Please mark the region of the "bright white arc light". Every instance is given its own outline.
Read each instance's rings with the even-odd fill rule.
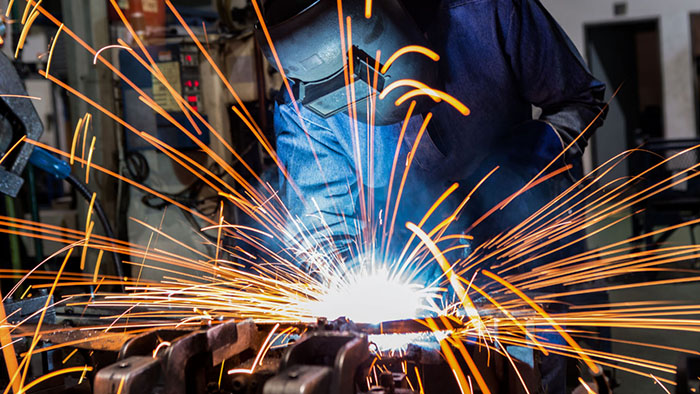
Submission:
[[[392,278],[386,270],[377,270],[373,272],[362,272],[355,274],[350,274],[352,278],[347,278],[341,283],[330,285],[327,294],[320,300],[310,303],[309,310],[313,316],[323,317],[334,320],[340,317],[345,317],[357,323],[375,324],[380,322],[415,318],[427,311],[435,310],[430,305],[435,292],[425,288],[421,285],[408,283]]]

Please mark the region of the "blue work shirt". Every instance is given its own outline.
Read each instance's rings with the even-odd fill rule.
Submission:
[[[465,117],[445,102],[434,107],[430,130],[420,141],[409,172],[396,226],[400,230],[406,221],[417,223],[434,201],[454,182],[460,182],[459,192],[453,194],[457,203],[487,173],[496,166],[501,167],[466,207],[462,227],[526,183],[593,122],[586,135],[566,153],[566,161],[578,163],[588,137],[599,125],[603,118],[593,121],[604,108],[603,98],[605,86],[591,75],[581,57],[559,25],[537,0],[446,0],[429,3],[425,12],[408,0],[408,5],[435,51],[441,56],[440,65],[445,90],[470,108],[471,114]],[[358,133],[354,132],[347,114],[341,113],[326,120],[286,96],[276,108],[274,124],[278,154],[288,174],[279,176],[282,199],[292,214],[299,218],[311,233],[355,236],[366,223],[352,221],[360,218],[360,185],[376,191],[375,218],[385,203],[380,197],[388,184],[401,128],[401,124],[371,128],[359,122]],[[562,190],[567,184],[553,182],[532,199],[512,204],[516,214],[509,214],[486,232],[487,237],[515,223]],[[400,150],[393,191],[393,199],[423,118],[419,115],[411,118]],[[541,116],[533,121],[533,106],[541,108]]]

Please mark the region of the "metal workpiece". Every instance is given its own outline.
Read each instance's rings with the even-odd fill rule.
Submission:
[[[0,99],[0,156],[4,155],[24,136],[31,140],[39,140],[44,130],[41,121],[30,99],[26,97],[27,93],[13,64],[4,54],[0,53],[0,91],[2,95]],[[24,182],[21,176],[34,148],[32,144],[23,143],[15,148],[0,166],[0,192],[15,198]]]
[[[333,368],[328,366],[302,365],[294,365],[277,375],[267,381],[264,387],[264,394],[286,394],[290,393],[317,394],[331,393],[330,389],[332,382]]]
[[[159,379],[162,372],[160,361],[149,356],[133,356],[101,369],[97,374],[94,381],[93,390],[94,393],[108,394],[127,393],[149,393],[153,392],[159,382]]]
[[[287,351],[282,360],[278,375],[268,380],[263,389],[263,394],[323,394],[327,393],[348,394],[356,394],[356,388],[355,379],[363,364],[370,358],[369,345],[366,335],[350,332],[328,331],[319,330],[305,335]]]
[[[231,321],[196,331],[160,330],[135,336],[126,341],[119,352],[119,361],[98,371],[95,378],[94,394],[174,393],[173,394],[205,393],[213,375],[219,376],[219,369],[214,367],[229,359],[249,350],[255,351],[261,345],[261,336],[252,320],[240,322]]]
[[[219,365],[226,360],[247,350],[252,348],[256,348],[259,341],[260,335],[258,328],[251,318],[240,323],[230,322],[219,325],[212,328],[207,331],[207,342],[211,350],[212,360],[212,366]]]
[[[46,291],[42,291],[39,296],[17,300],[9,300],[4,303],[5,312],[7,315],[7,322],[14,324],[23,323],[38,323],[41,317],[41,311],[44,310],[46,305],[54,305],[54,297],[48,295]],[[56,324],[56,308],[50,307],[46,309],[43,319],[43,323],[50,324]]]

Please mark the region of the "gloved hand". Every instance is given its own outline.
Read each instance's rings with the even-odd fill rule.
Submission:
[[[530,120],[519,125],[514,128],[511,138],[505,140],[503,145],[498,151],[503,153],[511,159],[529,167],[542,169],[547,165],[556,157],[562,153],[566,146],[556,130],[552,125],[544,121],[536,120]],[[577,160],[581,157],[577,150],[568,152],[561,157],[557,168],[565,165],[573,160]]]

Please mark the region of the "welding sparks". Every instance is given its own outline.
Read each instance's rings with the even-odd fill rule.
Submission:
[[[41,101],[42,99],[41,97],[25,95],[11,94],[0,94],[0,97],[19,98],[23,98],[33,100]]]
[[[430,316],[429,324],[434,333],[372,336],[370,340],[382,351],[399,351],[409,344],[433,338],[441,348],[462,391],[471,390],[472,378],[484,393],[489,390],[463,342],[502,352],[502,346],[522,346],[584,360],[593,370],[597,364],[652,378],[660,384],[672,382],[647,372],[673,373],[672,366],[650,360],[583,349],[575,340],[584,336],[578,329],[587,325],[608,327],[700,332],[700,321],[674,318],[678,315],[700,313],[700,306],[640,302],[635,305],[608,305],[609,309],[591,314],[586,306],[559,314],[548,314],[540,305],[543,300],[524,294],[554,285],[565,287],[592,280],[613,278],[700,257],[698,245],[660,247],[642,253],[625,244],[644,241],[643,237],[615,243],[518,273],[514,269],[539,259],[544,261],[558,248],[555,242],[585,230],[600,231],[593,226],[619,222],[618,215],[646,196],[698,176],[694,168],[681,172],[654,188],[628,196],[620,189],[595,189],[588,185],[565,192],[515,228],[488,241],[465,258],[457,259],[448,253],[464,246],[455,243],[472,239],[458,228],[454,233],[447,231],[469,198],[437,227],[424,229],[427,219],[458,185],[454,185],[426,212],[425,220],[407,227],[414,233],[396,261],[387,256],[404,188],[417,148],[433,114],[428,114],[413,145],[395,195],[393,178],[408,121],[404,123],[395,153],[386,205],[375,219],[373,194],[360,191],[360,220],[344,223],[360,230],[350,257],[342,257],[333,245],[316,246],[315,240],[324,238],[323,229],[308,229],[288,211],[274,189],[262,179],[221,134],[173,88],[145,49],[142,57],[122,42],[94,50],[39,5],[28,1],[23,18],[26,22],[23,37],[40,12],[59,27],[51,46],[45,77],[88,103],[182,167],[255,222],[254,227],[227,223],[222,202],[215,218],[203,214],[179,201],[94,163],[95,136],[85,157],[90,114],[78,120],[69,154],[35,141],[26,141],[85,166],[87,180],[92,169],[158,197],[200,220],[204,246],[189,245],[145,220],[133,219],[155,238],[191,252],[194,257],[181,256],[161,245],[139,245],[94,234],[89,208],[84,232],[15,218],[0,217],[0,232],[83,246],[81,268],[88,249],[100,250],[94,274],[33,271],[28,273],[0,269],[4,278],[31,280],[35,289],[98,285],[90,301],[76,301],[76,306],[121,308],[110,323],[99,327],[102,331],[166,328],[196,327],[223,319],[253,318],[258,322],[314,322],[318,317],[346,317],[357,323],[376,323]],[[62,32],[80,44],[98,60],[137,92],[142,104],[169,121],[220,167],[227,178],[139,129],[47,72],[56,42]],[[179,122],[100,54],[108,48],[125,49],[156,79],[162,83],[188,119]],[[233,110],[278,166],[284,177],[288,176],[273,148],[207,50],[188,27],[184,26],[235,102]],[[413,88],[396,101],[397,106],[422,94],[446,102],[465,117],[471,110],[453,97],[417,81],[401,80],[387,87],[378,98],[382,99],[399,86]],[[115,249],[140,271],[136,279],[98,276],[103,253]],[[364,132],[354,107],[353,63],[344,68],[354,152],[360,151],[358,134]],[[43,333],[38,327],[30,341],[32,347],[20,365],[7,365],[12,387],[24,386],[30,356],[47,350],[34,348]],[[207,129],[246,170],[245,175],[194,136]],[[441,282],[450,290],[416,281],[422,267],[437,264],[442,268]],[[275,323],[249,369],[230,369],[228,373],[253,373],[268,351],[279,325]],[[425,47],[408,46],[395,53],[383,66],[382,74],[404,53],[419,53],[437,62],[440,56]],[[619,290],[635,287],[696,281],[700,278],[681,278],[652,283],[625,284],[590,290]],[[343,46],[352,51],[351,19],[338,15]],[[4,322],[0,332],[6,360],[16,339]],[[530,327],[557,332],[566,339],[566,345],[551,344]],[[97,293],[101,285],[125,284],[127,294]],[[535,187],[567,168],[548,173],[544,171],[526,187]],[[163,274],[164,280],[142,280],[140,273],[146,268]],[[58,374],[93,370],[82,366],[53,372],[42,380]],[[156,322],[144,327],[127,319],[135,317],[150,318]],[[568,290],[546,296],[555,299],[589,290]],[[133,30],[115,0],[111,2],[129,30]],[[249,249],[226,247],[225,239],[246,245]],[[356,153],[359,183],[363,183],[362,163]],[[372,0],[366,0],[365,17],[372,18]],[[178,20],[185,24],[170,1],[165,2]],[[82,130],[83,155],[75,155]],[[161,342],[153,353],[154,358],[169,342]],[[473,303],[472,295],[483,297],[485,305]],[[290,226],[303,230],[299,237],[290,233]],[[411,118],[415,105],[413,101],[405,117]],[[468,363],[469,371],[461,371],[460,361]],[[134,35],[135,44],[144,49],[144,43]],[[456,300],[445,301],[450,292],[456,293]],[[289,83],[282,70],[285,87],[292,93]],[[41,381],[35,380],[22,388],[26,390]],[[145,304],[150,308],[144,312],[134,310]],[[416,368],[420,392],[424,387]],[[416,237],[421,241],[417,247],[410,244]],[[269,40],[267,29],[261,20],[262,30]],[[214,229],[216,237],[203,236]],[[599,180],[595,172],[587,180]],[[256,15],[262,15],[255,0]],[[570,203],[574,210],[561,209]],[[667,346],[667,351],[684,352]],[[198,133],[188,131],[190,124]]]
[[[95,65],[96,64],[99,57],[102,52],[108,49],[118,48],[121,49],[128,50],[132,51],[132,48],[122,45],[114,44],[112,45],[108,45],[99,49],[95,54],[93,58],[93,65]]]
[[[322,295],[320,300],[313,302],[308,306],[312,316],[322,316],[334,320],[341,317],[346,317],[353,321],[360,323],[377,323],[394,320],[411,319],[428,314],[436,314],[437,310],[434,299],[439,297],[437,289],[431,289],[416,283],[408,283],[392,276],[387,269],[367,270],[363,269],[356,273],[350,272],[343,278],[329,285],[327,293]]]

